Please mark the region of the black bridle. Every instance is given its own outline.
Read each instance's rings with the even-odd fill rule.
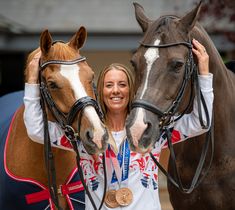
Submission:
[[[167,137],[168,146],[170,151],[170,156],[176,176],[177,181],[174,180],[165,170],[155,158],[151,152],[150,155],[155,163],[166,176],[171,183],[178,188],[184,193],[191,193],[199,184],[203,179],[206,175],[211,165],[213,157],[214,143],[213,137],[211,133],[211,128],[207,134],[206,141],[204,143],[200,159],[194,176],[191,184],[189,188],[185,188],[182,183],[176,164],[176,159],[175,154],[171,140],[171,132],[168,126],[172,123],[178,120],[188,111],[192,104],[193,100],[193,86],[194,88],[196,97],[197,97],[198,108],[199,118],[200,123],[203,129],[208,129],[210,121],[208,112],[207,107],[199,86],[198,78],[198,74],[197,67],[194,62],[192,50],[193,45],[189,42],[178,42],[176,43],[165,44],[159,45],[153,45],[149,44],[141,43],[141,46],[148,48],[165,48],[182,45],[187,47],[189,49],[188,58],[186,62],[183,81],[177,95],[175,99],[169,107],[164,111],[160,109],[155,105],[145,100],[141,99],[135,100],[132,104],[132,109],[139,107],[143,108],[157,115],[159,119],[159,125],[161,132],[165,132]],[[191,80],[191,90],[190,99],[188,104],[186,108],[175,119],[174,117],[184,96],[187,84]],[[205,160],[209,145],[209,139],[211,139],[211,144],[212,152],[211,157],[208,168],[199,181],[199,179]],[[201,102],[205,111],[206,119],[206,126],[204,123],[202,117],[202,111]]]
[[[82,56],[74,60],[65,61],[63,60],[49,60],[44,62],[40,61],[39,67],[40,67],[39,75],[39,79],[41,99],[41,104],[43,113],[44,127],[44,147],[45,149],[44,154],[48,177],[48,184],[50,192],[51,197],[54,203],[59,210],[61,209],[59,204],[57,188],[56,183],[56,176],[54,163],[54,159],[51,146],[50,135],[49,137],[48,121],[45,104],[54,117],[56,121],[59,125],[64,131],[66,137],[69,141],[73,147],[73,148],[76,153],[76,158],[78,170],[79,175],[85,191],[89,198],[94,209],[94,210],[101,209],[104,201],[106,189],[106,177],[105,156],[103,153],[104,180],[104,192],[102,200],[99,208],[97,208],[85,182],[85,181],[80,163],[81,158],[78,149],[78,143],[80,140],[80,133],[79,129],[81,124],[81,120],[84,109],[88,106],[93,106],[95,109],[100,119],[103,121],[104,117],[100,107],[96,100],[95,100],[89,96],[82,97],[75,102],[68,113],[66,114],[60,110],[54,101],[47,87],[45,79],[42,75],[42,73],[47,66],[52,64],[56,64],[71,65],[79,63],[87,59]],[[74,120],[78,114],[78,129],[77,133],[72,127],[72,124]]]
[[[167,109],[163,111],[153,104],[152,104],[147,101],[142,99],[138,99],[133,102],[132,104],[132,108],[139,107],[141,107],[156,114],[160,119],[159,124],[160,128],[164,126],[168,119],[175,115],[181,102],[185,92],[186,86],[192,75],[196,73],[195,65],[193,60],[192,47],[191,43],[187,42],[180,42],[176,43],[159,45],[152,45],[141,43],[141,45],[147,48],[166,48],[175,46],[179,45],[183,45],[189,48],[189,52],[187,61],[186,62],[183,81],[177,95],[175,99],[172,103]],[[192,94],[191,95],[189,105],[192,103],[193,99]],[[182,113],[186,112],[187,108],[186,110]],[[180,115],[181,116],[184,114]]]

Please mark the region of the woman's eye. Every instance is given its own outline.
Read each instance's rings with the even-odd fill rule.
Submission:
[[[121,83],[120,85],[121,87],[125,87],[128,86],[124,83]]]
[[[113,86],[110,84],[106,84],[105,87],[107,88],[111,88]]]

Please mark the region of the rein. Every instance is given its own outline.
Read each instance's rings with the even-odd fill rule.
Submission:
[[[174,150],[171,139],[171,132],[168,126],[172,123],[180,119],[189,109],[193,101],[193,87],[195,87],[195,93],[197,98],[199,118],[200,123],[203,129],[209,128],[209,115],[204,98],[202,94],[199,86],[198,75],[197,69],[193,59],[192,46],[191,42],[179,42],[175,43],[166,44],[158,45],[152,45],[143,43],[139,43],[144,47],[149,48],[166,48],[180,45],[184,45],[189,49],[188,58],[186,62],[183,81],[177,95],[175,99],[169,107],[164,111],[163,111],[153,104],[152,104],[145,100],[141,99],[135,100],[132,104],[132,109],[139,107],[143,108],[155,114],[159,117],[159,126],[162,133],[165,132],[167,137],[168,146],[170,151],[170,156],[176,176],[177,181],[174,180],[165,170],[156,159],[152,153],[149,154],[155,163],[166,176],[170,182],[184,193],[191,193],[199,184],[207,174],[211,165],[213,157],[214,145],[214,139],[212,129],[212,124],[210,129],[207,133],[206,140],[203,146],[202,151],[198,165],[194,176],[191,184],[189,188],[184,187],[181,180],[176,164],[176,158]],[[181,114],[175,118],[173,116],[175,115],[182,100],[186,89],[186,86],[191,78],[191,91],[189,104]],[[207,169],[205,173],[201,177],[199,181],[199,179],[205,160],[209,145],[209,141],[211,138],[211,148],[212,152],[209,164]],[[206,118],[206,125],[203,123],[201,103],[205,112]]]
[[[43,70],[49,65],[54,64],[72,65],[87,60],[82,56],[76,59],[68,61],[60,60],[51,60],[44,62],[40,62],[39,81],[40,87],[41,101],[41,105],[43,113],[44,129],[44,146],[45,150],[44,154],[48,177],[48,184],[50,192],[51,197],[54,203],[59,210],[62,208],[59,205],[58,195],[56,183],[56,175],[54,161],[49,133],[48,124],[48,120],[46,110],[46,104],[50,111],[53,115],[56,121],[59,125],[64,131],[66,137],[70,142],[73,148],[76,153],[76,158],[78,170],[79,175],[85,191],[89,198],[94,209],[94,210],[101,209],[104,202],[105,194],[107,186],[106,185],[107,179],[106,174],[105,159],[103,158],[104,175],[104,192],[102,200],[99,208],[97,208],[85,182],[85,181],[80,163],[81,158],[78,149],[78,145],[80,141],[79,130],[81,123],[81,119],[84,109],[88,106],[93,106],[101,120],[104,120],[103,114],[97,101],[92,98],[88,96],[83,97],[76,101],[70,110],[68,114],[63,113],[57,106],[48,90],[45,79],[42,75]],[[72,127],[73,121],[77,114],[79,114],[78,121],[78,130],[76,133]],[[104,158],[105,156],[103,153]]]

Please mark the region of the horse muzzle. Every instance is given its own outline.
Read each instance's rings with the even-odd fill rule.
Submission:
[[[158,124],[158,120],[154,114],[150,113],[149,113],[148,117],[144,116],[147,114],[145,112],[141,107],[139,111],[134,112],[134,110],[131,112],[127,120],[126,126],[127,136],[128,139],[130,144],[131,150],[141,153],[144,153],[149,152],[152,148],[156,140],[159,135],[160,131]]]
[[[99,154],[103,152],[104,152],[107,147],[107,143],[109,138],[109,135],[106,127],[104,126],[103,126],[98,129],[97,128],[89,127],[85,128],[83,132],[81,132],[81,140],[87,152],[92,155],[95,154]]]

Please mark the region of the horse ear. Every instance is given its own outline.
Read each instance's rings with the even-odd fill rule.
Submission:
[[[191,31],[195,24],[198,18],[202,2],[201,0],[198,5],[190,12],[180,19],[179,21],[181,25],[187,32]]]
[[[77,50],[78,49],[80,49],[84,44],[86,40],[87,36],[87,32],[85,27],[83,26],[81,26],[79,30],[76,33],[71,39],[68,44],[71,47]]]
[[[43,31],[40,37],[40,46],[42,53],[43,54],[47,54],[49,51],[52,45],[52,38],[48,30],[47,29]]]
[[[139,4],[135,2],[133,4],[135,8],[135,13],[136,19],[139,24],[141,27],[144,33],[147,29],[148,27],[148,25],[150,21],[146,15],[144,13],[144,8]]]

